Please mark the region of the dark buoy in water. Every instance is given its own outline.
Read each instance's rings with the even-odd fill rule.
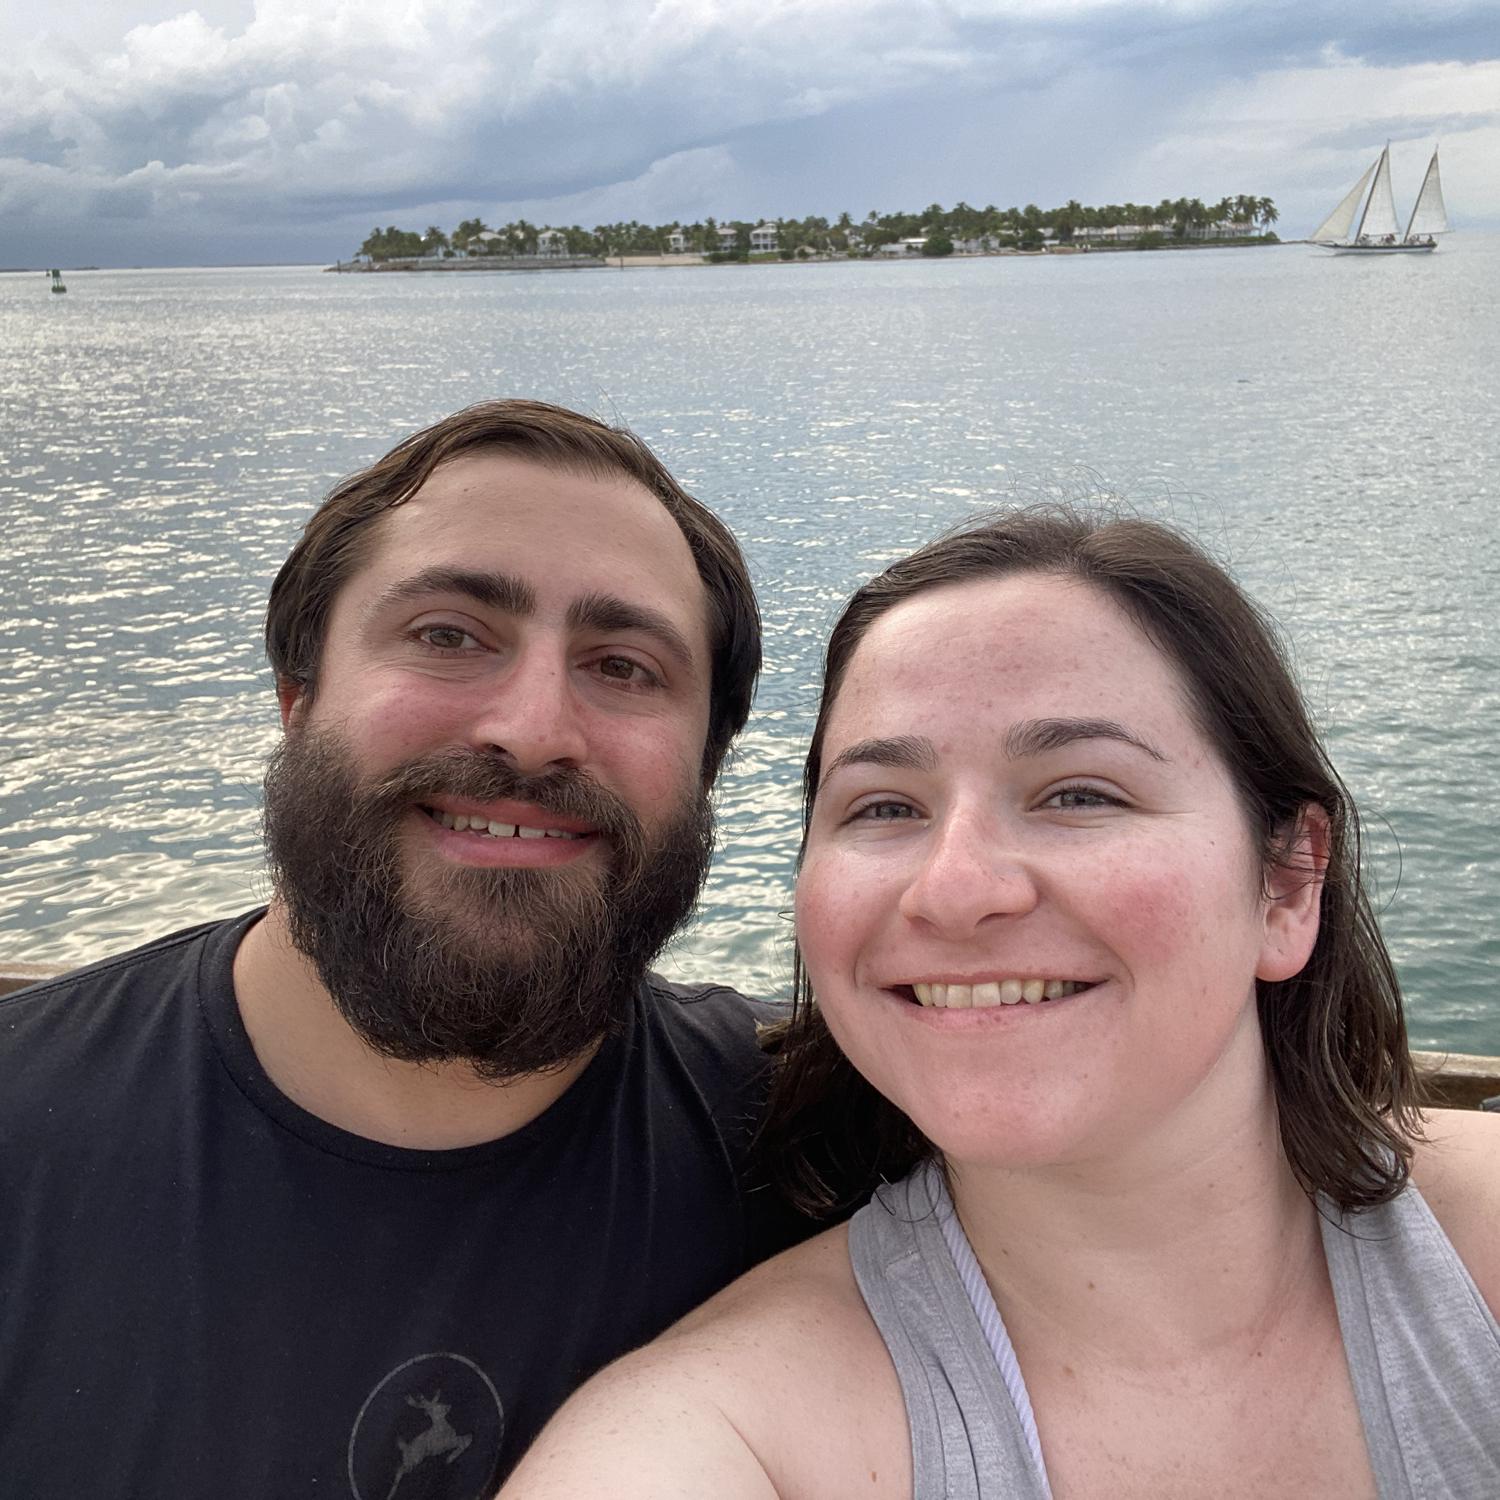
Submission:
[[[50,291],[55,294],[64,293],[68,290],[61,280],[61,271],[55,268],[50,270],[51,284]]]

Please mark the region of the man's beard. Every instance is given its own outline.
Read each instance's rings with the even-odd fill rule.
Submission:
[[[713,819],[707,795],[695,783],[672,819],[649,838],[628,806],[585,773],[572,769],[526,778],[492,756],[458,750],[405,763],[374,785],[360,786],[345,742],[330,731],[306,730],[289,735],[270,761],[265,784],[264,826],[270,867],[295,946],[311,961],[343,1016],[368,1045],[385,1056],[406,1061],[464,1060],[483,1078],[501,1080],[560,1067],[623,1022],[650,962],[692,913],[713,853]],[[434,854],[407,868],[401,826],[419,806],[442,796],[484,802],[513,799],[589,825],[610,857],[605,867],[491,868],[444,864]]]

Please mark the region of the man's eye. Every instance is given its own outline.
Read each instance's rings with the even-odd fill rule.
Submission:
[[[897,821],[917,817],[916,810],[907,802],[888,800],[868,804],[856,810],[854,818],[875,821]]]
[[[623,656],[606,656],[597,661],[597,669],[600,675],[615,681],[641,686],[654,685],[658,680],[655,675],[639,662]]]
[[[447,625],[435,625],[422,628],[415,633],[419,640],[441,651],[460,651],[477,647],[478,643],[470,633],[458,627]]]

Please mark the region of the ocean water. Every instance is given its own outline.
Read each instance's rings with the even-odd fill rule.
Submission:
[[[1368,861],[1419,1045],[1500,1054],[1500,525],[1500,237],[1461,233],[1426,258],[1336,259],[1310,247],[934,262],[443,276],[333,276],[312,268],[69,273],[67,297],[49,296],[43,276],[0,276],[0,635],[6,654],[0,771],[0,956],[40,962],[82,962],[265,896],[257,829],[258,781],[278,720],[257,633],[268,583],[323,491],[412,429],[478,398],[523,393],[630,423],[744,540],[767,613],[767,663],[752,723],[720,788],[721,848],[698,924],[676,944],[666,968],[772,996],[786,992],[799,776],[825,630],[853,584],[954,521],[986,506],[1042,497],[1092,498],[1188,526],[1222,556],[1289,633],[1305,689],[1368,823]]]

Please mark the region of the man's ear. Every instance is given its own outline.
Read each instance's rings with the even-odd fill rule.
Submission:
[[[307,699],[307,685],[294,679],[278,677],[276,687],[276,691],[283,730],[291,729],[294,716],[299,717],[304,712]]]
[[[1265,871],[1265,932],[1256,977],[1270,982],[1288,979],[1299,973],[1309,960],[1319,932],[1322,894],[1330,852],[1328,815],[1321,806],[1309,802],[1298,814],[1295,824],[1278,849],[1276,861]]]

